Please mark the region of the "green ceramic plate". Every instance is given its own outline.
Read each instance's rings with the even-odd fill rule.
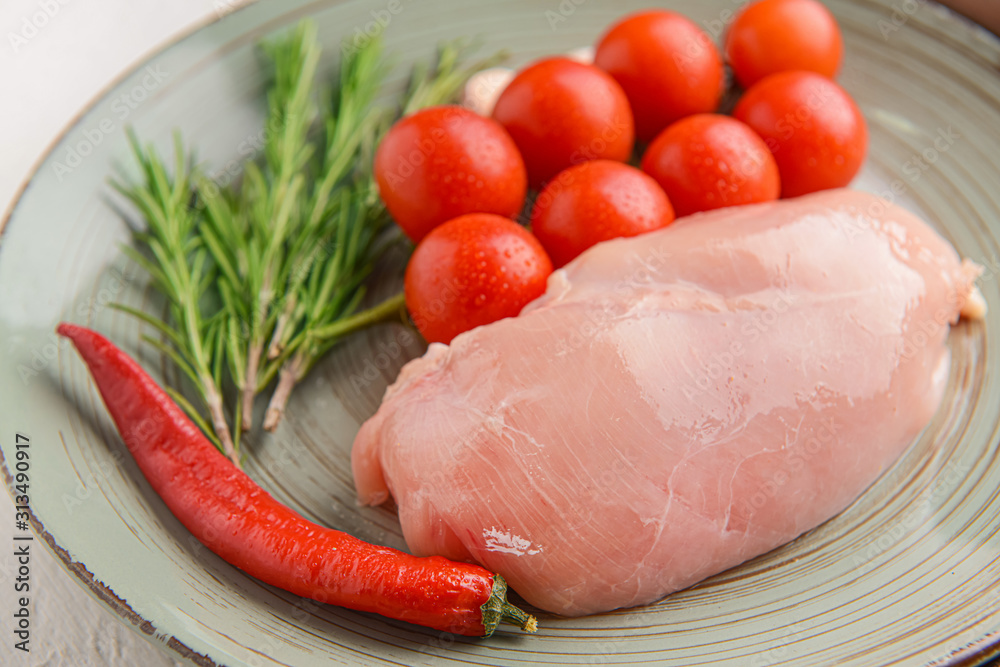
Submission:
[[[872,155],[857,185],[889,196],[921,212],[966,255],[988,267],[981,285],[992,310],[985,323],[959,325],[950,336],[954,354],[950,389],[938,416],[904,457],[847,511],[791,544],[649,607],[569,620],[543,615],[537,636],[505,632],[488,641],[462,639],[371,616],[312,603],[257,582],[200,547],[157,498],[128,457],[79,359],[52,334],[57,320],[68,319],[98,328],[162,376],[171,372],[151,347],[140,343],[137,321],[106,307],[115,300],[151,310],[159,307],[141,271],[125,261],[117,245],[128,240],[128,228],[108,204],[106,178],[116,164],[127,163],[124,124],[165,146],[178,127],[216,170],[244,157],[259,140],[263,109],[262,82],[252,47],[261,37],[313,15],[332,54],[343,36],[385,24],[385,38],[402,63],[431,54],[438,39],[466,35],[483,35],[487,49],[511,48],[517,62],[591,43],[605,25],[644,2],[492,0],[333,0],[280,2],[274,0],[230,14],[162,51],[100,97],[64,135],[32,179],[4,228],[0,259],[0,417],[5,475],[14,471],[14,431],[31,437],[33,527],[85,586],[148,638],[201,665],[463,664],[858,665],[970,665],[987,659],[1000,639],[1000,462],[997,457],[1000,297],[997,284],[1000,228],[1000,42],[924,0],[843,0],[830,3],[846,34],[847,58],[840,81],[856,96],[872,128]],[[402,364],[423,351],[412,341],[386,363],[379,345],[403,338],[403,329],[387,326],[353,338],[334,352],[298,391],[278,434],[251,437],[248,472],[276,496],[312,519],[394,547],[404,547],[397,521],[389,510],[356,507],[348,462],[352,438]],[[675,0],[669,4],[718,34],[739,3],[735,0]]]

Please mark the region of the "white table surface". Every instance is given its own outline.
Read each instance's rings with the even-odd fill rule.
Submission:
[[[5,211],[13,204],[21,186],[56,137],[85,105],[122,72],[175,36],[212,17],[231,0],[7,0],[1,0],[0,5],[0,145],[0,210]],[[16,562],[12,552],[0,553],[0,665],[42,667],[182,667],[180,663],[142,637],[81,586],[48,551],[36,542],[30,567],[34,593],[31,597],[32,634],[29,654],[14,650],[9,616],[14,604],[12,588]],[[982,0],[957,0],[954,4],[997,29],[1000,25],[989,2]],[[13,517],[14,509],[7,493],[0,493],[0,517]],[[11,544],[13,521],[0,521],[0,544]],[[9,431],[17,426],[4,424]]]
[[[0,210],[8,210],[35,164],[74,116],[109,83],[136,62],[179,34],[215,15],[221,0],[1,0],[0,5],[0,115]],[[16,560],[11,550],[0,552],[0,665],[7,667],[181,667],[179,663],[144,638],[83,588],[39,542],[33,542],[31,561],[32,592],[30,609],[32,625],[29,655],[15,649],[10,616],[14,609]],[[14,508],[6,492],[0,492],[0,518],[0,544],[12,545]],[[5,432],[16,430],[17,424],[3,424]]]

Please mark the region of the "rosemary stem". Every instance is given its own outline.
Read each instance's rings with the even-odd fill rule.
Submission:
[[[225,417],[221,397],[216,388],[214,381],[206,376],[203,380],[205,393],[205,402],[208,408],[213,427],[223,448],[223,452],[233,463],[237,468],[241,467],[239,456],[236,450]]]
[[[309,336],[316,342],[321,342],[344,336],[355,331],[390,319],[395,316],[401,316],[405,308],[405,297],[402,292],[375,306],[343,319],[311,331]],[[310,366],[304,352],[300,351],[283,365],[279,373],[279,379],[265,414],[264,429],[268,431],[275,431],[283,416],[291,393],[297,382],[301,380]]]
[[[284,347],[284,340],[285,330],[288,325],[297,304],[293,296],[289,296],[285,303],[285,307],[279,316],[276,323],[267,352],[267,360],[273,360],[279,357]]]
[[[201,389],[215,431],[225,455],[239,468],[240,462],[224,412],[221,394],[209,369],[209,364],[206,352],[202,344],[203,338],[199,330],[200,320],[197,299],[191,296],[182,303],[182,317],[186,326],[191,351],[201,385]],[[182,267],[178,274],[183,281],[180,293],[194,294],[194,286],[188,267]],[[182,252],[178,249],[178,256],[183,256]]]
[[[377,305],[348,317],[341,319],[330,324],[312,329],[309,333],[311,339],[320,342],[344,336],[362,328],[386,321],[394,317],[402,317],[405,312],[405,295],[401,292]]]
[[[260,359],[263,347],[262,343],[254,341],[249,345],[244,385],[242,389],[242,422],[241,426],[244,431],[249,430],[252,426],[253,403],[256,393],[257,381]]]
[[[282,418],[292,391],[298,381],[303,359],[301,354],[296,354],[293,358],[286,362],[280,370],[278,383],[270,401],[266,412],[263,426],[266,431],[272,432],[276,429]]]

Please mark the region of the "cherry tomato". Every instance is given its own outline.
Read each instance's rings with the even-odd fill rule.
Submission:
[[[550,182],[536,199],[531,218],[532,230],[553,261],[554,266],[561,267],[593,245],[613,238],[634,236],[667,226],[675,217],[671,202],[654,180],[634,167],[613,161],[597,160],[583,163],[563,171]]]
[[[611,74],[624,90],[630,102],[635,119],[637,137],[643,141],[650,141],[675,120],[696,113],[712,112],[718,107],[723,90],[724,72],[721,57],[708,35],[689,19],[672,11],[652,10],[631,15],[610,28],[599,41],[596,48],[595,64]]]
[[[524,157],[530,185],[537,187],[569,166],[594,159],[626,160],[630,157],[634,141],[634,124],[628,101],[620,86],[606,73],[598,68],[563,57],[540,60],[518,73],[497,100],[493,116],[510,134]]]
[[[381,196],[389,212],[408,236],[417,243],[435,227],[450,219],[466,213],[483,212],[513,217],[519,214],[524,204],[527,185],[524,163],[512,139],[498,123],[459,106],[439,106],[421,110],[397,122],[386,135],[377,149],[374,162],[374,172]]]
[[[784,71],[797,70],[812,71],[831,78],[836,75],[842,59],[843,41],[838,24],[827,8],[816,0],[760,0],[749,5],[736,17],[727,34],[725,44],[726,55],[741,86],[747,88],[768,75]]]
[[[405,299],[414,322],[427,341],[448,343],[459,333],[508,317],[516,316],[526,304],[544,293],[547,279],[552,271],[552,264],[538,240],[522,227],[509,219],[491,214],[468,214],[449,221],[431,231],[416,248],[407,267],[404,284]]]
[[[868,142],[867,126],[859,109],[848,93],[831,80],[813,72],[794,71],[775,74],[765,78],[749,89],[736,106],[733,116],[748,125],[762,137],[774,156],[779,170],[783,197],[793,197],[821,190],[846,186],[859,171],[865,159]]]
[[[671,125],[652,142],[642,159],[642,169],[656,180],[673,203],[678,216],[730,206],[777,200],[780,193],[779,173],[775,160],[764,141],[747,125],[730,117],[714,114],[697,114],[680,120]]]

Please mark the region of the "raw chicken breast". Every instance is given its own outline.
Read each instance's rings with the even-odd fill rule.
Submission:
[[[843,510],[893,462],[931,418],[940,402],[950,366],[945,336],[972,290],[978,267],[961,261],[951,246],[914,215],[861,192],[838,190],[795,199],[689,217],[659,232],[597,245],[550,278],[547,292],[517,316],[467,332],[408,364],[354,442],[353,469],[361,502],[378,505],[393,495],[407,543],[413,552],[476,561],[500,574],[532,605],[564,615],[578,615],[649,603],[791,540]]]

